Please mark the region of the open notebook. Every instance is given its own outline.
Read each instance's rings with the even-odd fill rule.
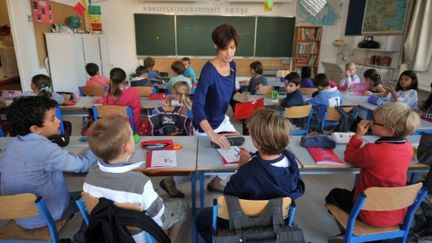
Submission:
[[[222,157],[222,160],[225,166],[237,166],[240,157],[240,153],[241,149],[237,146],[233,146],[229,148],[231,149],[226,150],[224,149],[217,149],[217,150]]]

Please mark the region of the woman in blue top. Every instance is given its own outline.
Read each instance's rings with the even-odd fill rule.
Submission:
[[[238,33],[232,25],[224,24],[215,28],[212,34],[212,39],[217,50],[217,54],[215,58],[207,62],[202,69],[197,87],[195,93],[192,107],[194,134],[199,135],[207,135],[211,141],[219,145],[220,147],[228,149],[230,145],[226,137],[218,133],[223,132],[237,132],[227,116],[225,115],[231,99],[236,91],[235,85],[236,69],[236,65],[233,60],[239,40]],[[215,177],[218,179],[212,181],[208,187],[208,190],[223,191],[223,187],[220,182],[220,178]]]

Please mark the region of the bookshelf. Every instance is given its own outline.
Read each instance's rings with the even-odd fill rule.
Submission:
[[[303,67],[307,66],[311,67],[313,76],[315,76],[318,69],[320,48],[322,33],[322,26],[296,26],[295,35],[295,39],[294,50],[295,52],[294,65],[296,69],[300,69]]]

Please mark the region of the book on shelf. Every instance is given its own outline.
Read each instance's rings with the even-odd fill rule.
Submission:
[[[313,27],[300,27],[300,40],[307,41],[320,41],[321,37],[321,28]]]
[[[240,148],[237,146],[231,146],[228,150],[220,148],[221,149],[217,149],[222,158],[222,160],[225,166],[238,166],[238,163],[240,158],[240,154],[241,148]]]
[[[174,167],[177,165],[176,156],[176,151],[174,150],[148,150],[147,153],[146,164],[146,168],[157,168],[170,167]]]
[[[329,165],[343,165],[344,163],[333,150],[334,149],[329,148],[309,147],[307,149],[309,153],[316,163],[316,164]]]

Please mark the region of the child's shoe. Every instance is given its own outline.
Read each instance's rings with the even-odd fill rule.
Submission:
[[[177,189],[173,177],[167,177],[163,179],[162,179],[159,184],[162,189],[171,197],[173,198],[175,197],[180,198],[184,198],[184,193],[183,193]]]

